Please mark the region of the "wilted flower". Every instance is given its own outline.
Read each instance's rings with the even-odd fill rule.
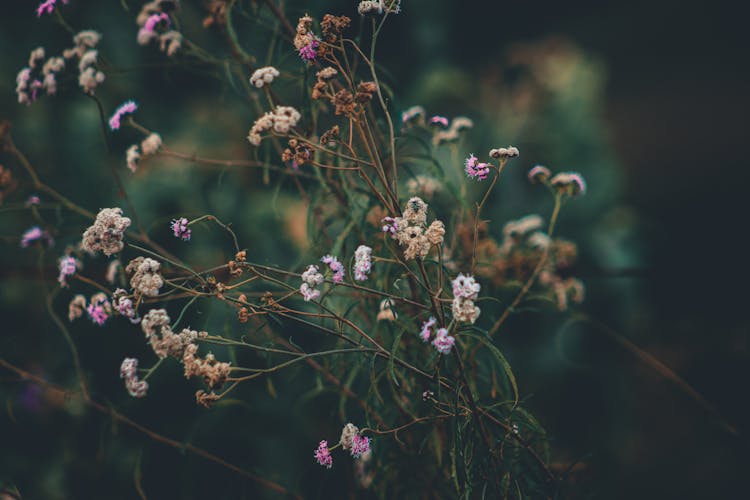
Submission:
[[[498,148],[490,150],[489,155],[491,158],[500,159],[505,159],[514,158],[519,156],[519,151],[516,147],[512,146],[508,146],[507,148]]]
[[[122,216],[122,209],[118,208],[104,208],[98,213],[95,222],[84,232],[81,246],[83,250],[93,254],[100,250],[108,256],[121,251],[124,245],[122,241],[124,233],[131,223],[131,219]]]

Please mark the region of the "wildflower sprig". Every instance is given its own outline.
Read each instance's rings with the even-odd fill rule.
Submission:
[[[243,212],[220,217],[190,209],[159,218],[158,231],[144,228],[116,167],[111,177],[123,200],[93,213],[44,183],[30,161],[4,136],[3,147],[30,176],[34,190],[89,221],[76,236],[81,247],[55,257],[60,287],[69,287],[68,320],[87,319],[106,330],[116,323],[142,335],[145,369],[126,351],[120,370],[126,396],[153,398],[161,383],[148,387],[152,377],[170,376],[159,368],[171,363],[196,385],[195,403],[209,409],[227,397],[241,397],[238,388],[255,381],[298,369],[312,375],[298,382],[341,394],[338,421],[354,411],[369,424],[361,429],[347,422],[337,443],[310,435],[314,461],[329,470],[343,450],[350,455],[361,487],[400,482],[405,472],[383,465],[387,459],[406,464],[415,453],[425,451],[423,465],[436,480],[431,494],[451,488],[502,497],[500,479],[519,470],[544,479],[522,494],[554,493],[557,478],[541,455],[546,443],[538,424],[519,409],[518,387],[509,364],[492,338],[533,287],[565,304],[583,299],[583,284],[562,271],[575,256],[574,246],[553,235],[563,203],[586,193],[584,178],[575,172],[552,173],[541,165],[529,171],[529,179],[549,187],[555,203],[545,232],[541,216],[509,221],[498,245],[482,215],[505,168],[521,155],[515,146],[493,148],[486,156],[470,154],[462,148],[475,123],[469,117],[429,115],[421,105],[401,111],[400,131],[393,123],[399,116],[374,60],[387,18],[400,12],[400,1],[359,2],[365,32],[356,35],[350,18],[328,14],[319,19],[307,13],[292,23],[273,2],[266,2],[284,37],[278,40],[287,57],[262,68],[238,41],[236,24],[248,17],[240,2],[211,2],[203,27],[222,30],[225,50],[215,56],[181,32],[179,2],[147,2],[136,15],[132,41],[187,66],[220,67],[233,88],[241,81],[243,106],[251,111],[230,142],[246,151],[240,158],[217,158],[182,149],[169,130],[154,131],[138,122],[137,95],[115,108],[108,121],[102,111],[117,102],[98,67],[98,32],[80,31],[62,61],[77,61],[80,85],[98,107],[105,138],[136,133],[137,139],[117,152],[132,175],[147,177],[164,159],[206,167],[260,169],[266,181],[277,175],[279,186],[288,186],[307,211],[306,247],[294,264],[284,269],[259,257],[257,241],[248,241],[232,224],[254,209],[252,196]],[[19,102],[31,104],[44,92],[56,94],[56,79],[64,65],[36,49],[17,79]],[[19,236],[24,251],[43,251],[53,244],[54,227],[42,221]],[[510,279],[525,279],[518,295],[499,317],[489,307],[500,285]],[[204,320],[198,312],[211,303],[224,315],[226,328],[213,330],[212,325],[179,326]],[[443,176],[425,170],[408,152],[414,139],[424,154]],[[472,456],[460,478],[451,471],[458,456]],[[71,350],[82,387],[87,383],[73,341]],[[444,147],[456,152],[450,164],[440,164]],[[203,227],[220,227],[221,238],[208,238]],[[214,252],[189,252],[196,242],[210,246]],[[82,285],[97,287],[95,295],[79,293]],[[288,88],[305,88],[304,99]],[[284,487],[257,481],[278,492]],[[242,350],[259,356],[236,356]],[[56,2],[45,2],[45,14]],[[97,259],[109,264],[88,266]],[[95,273],[108,267],[107,277]]]

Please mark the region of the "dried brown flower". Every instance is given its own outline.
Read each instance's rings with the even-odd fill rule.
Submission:
[[[321,29],[324,39],[329,43],[335,43],[340,36],[343,30],[347,29],[350,26],[351,20],[348,16],[335,16],[331,14],[325,14],[321,22]]]

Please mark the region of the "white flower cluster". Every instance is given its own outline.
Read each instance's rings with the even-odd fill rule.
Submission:
[[[257,88],[261,88],[272,83],[276,77],[280,75],[279,71],[274,67],[269,66],[261,68],[254,71],[250,78],[250,83]]]
[[[156,154],[162,145],[162,140],[159,134],[155,133],[151,133],[141,142],[140,147],[135,144],[129,147],[126,152],[126,163],[131,172],[135,172],[140,161],[143,158]]]
[[[481,287],[472,276],[460,274],[451,282],[454,296],[452,307],[453,316],[456,321],[474,323],[480,314],[480,309],[473,303],[477,298]]]
[[[132,275],[130,282],[131,286],[137,295],[149,296],[150,297],[158,295],[159,290],[163,285],[163,279],[160,273],[160,263],[154,259],[141,257],[137,257],[128,264],[126,268],[126,272]]]
[[[303,282],[300,287],[300,293],[302,294],[305,301],[316,299],[320,296],[320,291],[316,288],[324,282],[324,276],[319,271],[318,267],[315,265],[310,265],[307,269],[301,276]]]
[[[247,139],[252,145],[256,146],[260,145],[262,138],[261,133],[271,130],[280,134],[288,134],[291,128],[297,125],[301,115],[295,108],[288,106],[277,106],[273,112],[268,112],[256,120],[249,132]]]
[[[122,241],[124,233],[131,223],[131,219],[122,216],[122,209],[118,208],[105,208],[99,212],[93,225],[84,232],[81,247],[84,251],[94,254],[101,250],[105,255],[109,256],[122,250],[124,246]]]

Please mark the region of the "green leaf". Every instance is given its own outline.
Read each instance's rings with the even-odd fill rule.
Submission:
[[[490,351],[503,369],[511,385],[513,391],[515,404],[517,404],[519,399],[519,394],[516,380],[510,365],[502,353],[492,342],[490,338],[485,335],[472,332],[463,332],[456,335],[466,335],[477,339],[485,345]]]

